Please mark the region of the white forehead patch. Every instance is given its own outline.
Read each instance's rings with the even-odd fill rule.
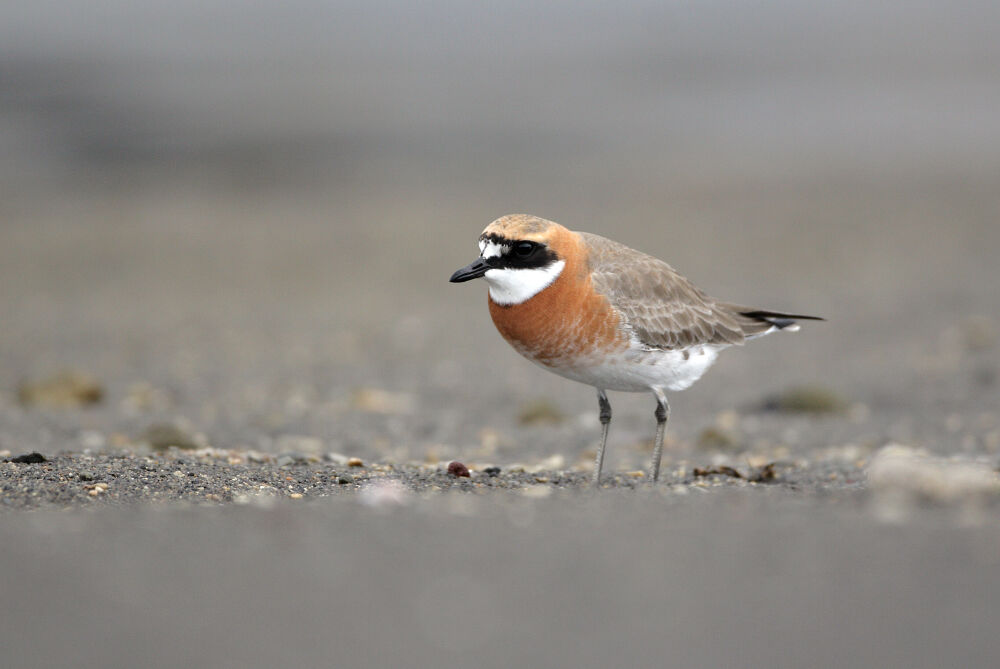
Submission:
[[[479,245],[481,252],[481,257],[487,259],[503,255],[509,251],[510,247],[506,245],[496,243],[490,240],[484,239],[485,240],[480,240]]]
[[[483,275],[489,286],[489,294],[494,303],[504,306],[520,304],[530,299],[554,282],[565,266],[565,261],[560,260],[545,267],[526,269],[490,269]]]

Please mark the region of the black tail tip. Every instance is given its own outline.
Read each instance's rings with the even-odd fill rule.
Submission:
[[[798,329],[797,321],[802,320],[825,321],[826,319],[821,317],[805,315],[790,314],[779,312],[758,310],[754,311],[742,312],[741,315],[769,323],[781,330],[788,329],[793,331]]]

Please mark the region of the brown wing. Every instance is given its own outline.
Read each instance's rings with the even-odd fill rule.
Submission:
[[[609,299],[623,315],[628,325],[642,344],[654,348],[671,350],[704,344],[742,345],[748,335],[756,334],[772,326],[747,317],[708,296],[664,262],[597,235],[580,233],[588,246],[589,254],[588,261],[594,288]]]

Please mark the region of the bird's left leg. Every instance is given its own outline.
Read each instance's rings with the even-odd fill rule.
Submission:
[[[657,399],[657,407],[655,411],[655,415],[657,422],[656,436],[654,442],[654,449],[651,467],[651,480],[655,483],[658,479],[666,426],[669,419],[670,409],[666,396],[661,388],[654,388],[653,391]]]
[[[600,410],[599,416],[602,427],[602,434],[600,446],[597,453],[593,478],[593,484],[597,485],[600,480],[601,471],[603,466],[604,457],[609,427],[612,415],[610,403],[604,390],[598,389],[599,410]]]

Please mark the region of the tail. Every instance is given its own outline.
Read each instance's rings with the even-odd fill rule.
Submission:
[[[767,323],[775,327],[780,330],[787,330],[791,332],[799,331],[800,327],[796,321],[803,320],[825,321],[824,318],[815,316],[791,314],[762,310],[753,310],[751,311],[741,311],[739,315],[761,322]]]
[[[804,320],[825,321],[822,317],[794,314],[749,308],[736,305],[725,305],[737,315],[742,329],[746,337],[751,338],[770,333],[776,329],[791,332],[799,331],[800,327],[797,321]]]

